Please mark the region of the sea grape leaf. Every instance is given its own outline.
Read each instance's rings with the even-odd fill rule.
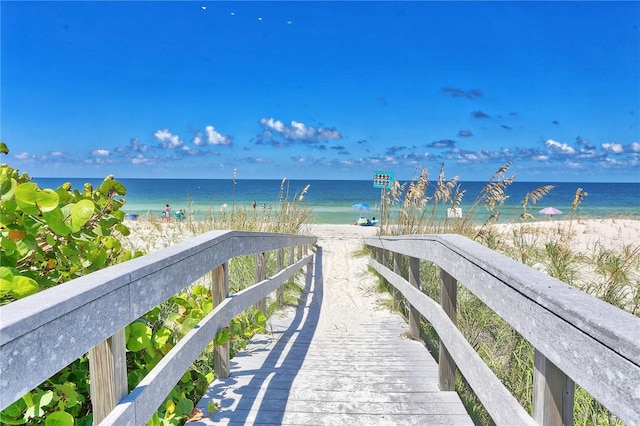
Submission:
[[[98,190],[102,195],[109,196],[112,194],[122,195],[126,195],[126,188],[119,182],[115,180],[111,177],[107,177],[102,183],[98,189]]]
[[[57,208],[56,209],[43,213],[43,216],[49,228],[56,234],[62,236],[66,236],[71,233],[71,229],[64,221],[65,217],[61,209]]]
[[[17,187],[17,181],[12,178],[8,179],[3,179],[0,185],[0,195],[1,193],[0,201],[4,202],[11,199],[14,195]]]
[[[72,407],[76,405],[80,402],[81,397],[75,389],[75,384],[68,382],[63,383],[65,384],[53,384],[54,387],[58,392],[62,394],[61,399],[64,403],[64,407]]]
[[[159,349],[164,347],[168,342],[172,335],[172,331],[169,329],[165,327],[161,327],[154,335],[154,341],[155,347]]]
[[[241,335],[243,334],[243,330],[242,326],[239,322],[235,321],[232,321],[230,324],[230,331],[232,335]]]
[[[93,193],[93,186],[89,183],[85,183],[83,187],[83,191],[82,193],[85,198],[91,198],[91,197]]]
[[[40,406],[43,407],[49,406],[53,401],[53,399],[54,395],[52,391],[45,391],[40,397]]]
[[[66,412],[62,411],[55,411],[47,416],[45,420],[45,426],[74,426],[74,420],[72,415]]]
[[[38,215],[41,211],[37,208],[36,201],[36,197],[37,185],[34,183],[25,183],[18,185],[15,190],[15,194],[17,203],[19,208],[26,214]]]
[[[9,154],[9,150],[7,146],[4,142],[0,142],[0,153],[8,155]]]
[[[267,319],[263,312],[259,311],[256,311],[254,314],[254,321],[261,327],[265,325],[267,321]]]
[[[206,296],[208,292],[207,288],[205,286],[201,285],[197,285],[192,288],[192,294],[195,296]]]
[[[187,398],[183,398],[181,399],[180,399],[177,405],[177,410],[176,411],[178,415],[185,415],[190,414],[194,407],[194,402]]]
[[[83,227],[91,218],[95,211],[95,204],[90,200],[84,199],[74,204],[71,209],[71,227],[73,231],[76,231]]]
[[[119,223],[114,226],[114,229],[119,232],[124,236],[129,236],[131,232],[129,228],[126,225]]]
[[[229,340],[230,336],[230,331],[228,327],[223,327],[217,334],[215,338],[215,343],[218,345],[222,345],[226,344]]]
[[[12,270],[6,267],[0,267],[0,279],[3,279],[8,281],[11,282],[13,278],[13,275]]]
[[[182,333],[185,334],[187,333],[192,329],[198,324],[200,320],[197,318],[187,318],[184,322],[181,329]]]
[[[37,293],[39,289],[39,287],[36,281],[30,278],[23,276],[14,276],[12,281],[11,288],[11,292],[19,299]]]
[[[169,417],[174,417],[175,413],[176,407],[175,403],[171,400],[168,400],[165,406],[166,410],[165,418],[167,418],[167,415],[171,416]]]
[[[57,208],[59,201],[59,196],[54,190],[47,188],[39,190],[35,192],[35,200],[38,208],[43,212],[51,211]]]
[[[127,343],[126,345],[129,350],[133,352],[137,352],[143,349],[149,345],[151,341],[152,334],[152,330],[145,324],[141,322],[134,322],[127,327],[128,330]]]

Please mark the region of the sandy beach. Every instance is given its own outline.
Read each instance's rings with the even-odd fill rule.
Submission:
[[[562,236],[572,249],[582,252],[590,252],[598,245],[608,249],[620,250],[625,246],[640,246],[640,220],[620,219],[550,220],[534,222],[501,224],[492,225],[492,229],[508,240],[515,230],[520,230],[523,235],[528,235],[531,241],[538,244],[556,240]],[[170,222],[172,223],[125,220],[125,224],[131,229],[132,233],[127,239],[133,248],[145,248],[149,251],[156,250],[189,238],[193,236],[184,223]],[[354,252],[361,247],[363,238],[377,235],[379,231],[378,226],[364,226],[333,224],[307,224],[300,229],[303,234],[318,236],[325,248],[332,249],[336,246],[359,246],[353,248]]]
[[[625,249],[629,253],[636,252],[635,259],[640,249],[640,221],[625,219],[550,220],[520,224],[505,224],[493,225],[503,249],[514,245],[514,233],[528,245],[542,250],[547,242],[562,242],[576,254],[580,264],[575,266],[578,273],[573,284],[581,288],[600,281],[595,272],[594,258],[599,250],[610,250],[620,255]],[[346,303],[351,305],[354,319],[364,311],[372,313],[380,309],[388,295],[383,295],[375,292],[377,278],[368,270],[366,257],[356,255],[363,247],[363,238],[377,236],[379,227],[366,227],[353,225],[309,224],[301,229],[301,233],[318,236],[318,246],[322,249],[326,293],[328,305],[336,304],[336,308]],[[192,237],[185,224],[173,223],[153,223],[141,221],[127,223],[133,231],[128,240],[131,247],[153,251]],[[352,318],[337,318],[330,314],[320,319],[325,327],[345,327]],[[628,272],[632,283],[637,283],[640,278],[640,270],[635,260]],[[535,262],[532,266],[545,272],[544,264]]]
[[[616,251],[622,250],[624,246],[640,247],[640,221],[628,219],[592,219],[571,221],[567,220],[554,220],[550,220],[520,224],[503,224],[493,225],[494,229],[505,236],[513,234],[514,230],[518,229],[529,235],[531,241],[536,240],[538,244],[556,240],[563,236],[571,248],[582,253],[592,252],[598,245],[604,248]]]

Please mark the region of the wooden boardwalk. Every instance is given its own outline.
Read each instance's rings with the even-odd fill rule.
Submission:
[[[473,425],[456,392],[439,392],[437,364],[422,343],[406,338],[408,326],[400,315],[387,310],[371,315],[358,315],[359,320],[350,322],[342,327],[317,327],[323,322],[323,305],[327,303],[323,276],[322,247],[318,247],[315,266],[315,279],[308,284],[298,309],[274,315],[270,322],[271,333],[255,336],[246,351],[235,356],[231,361],[230,378],[214,381],[197,406],[207,415],[209,403],[217,403],[220,409],[214,414],[190,425],[212,425],[216,424],[243,425],[247,424],[266,425]],[[349,303],[343,303],[344,309],[349,309]],[[349,280],[358,279],[352,275]]]

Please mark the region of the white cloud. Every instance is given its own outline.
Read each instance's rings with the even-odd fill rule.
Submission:
[[[219,133],[215,130],[214,126],[209,125],[205,127],[205,131],[207,135],[207,140],[208,144],[213,145],[232,145],[232,138],[228,136],[224,136]]]
[[[205,127],[205,131],[206,137],[201,131],[197,131],[195,136],[191,141],[194,145],[198,146],[213,145],[231,145],[233,141],[233,138],[229,136],[225,136],[221,134],[215,130],[214,126],[210,125]]]
[[[202,135],[201,132],[198,132],[191,142],[195,145],[197,146],[201,146],[205,145],[205,141],[202,139]]]
[[[543,143],[548,148],[551,153],[566,155],[572,155],[576,153],[576,150],[572,147],[564,143],[559,142],[549,139]]]
[[[58,151],[53,151],[49,153],[50,156],[55,157],[62,157],[66,154],[64,152]]]
[[[184,146],[180,148],[184,154],[192,156],[198,156],[202,155],[202,152],[198,149],[193,149],[187,146]]]
[[[550,156],[541,154],[539,155],[538,155],[531,157],[532,160],[537,161],[548,161]]]
[[[632,142],[628,147],[629,152],[640,153],[640,143],[636,142]]]
[[[624,149],[622,145],[623,144],[611,142],[606,142],[608,143],[602,143],[601,146],[604,151],[607,152],[615,154],[619,154],[624,152]]]
[[[177,148],[183,146],[184,142],[180,139],[178,135],[173,135],[169,130],[165,128],[166,129],[159,130],[154,133],[154,135],[160,142],[162,147],[168,149],[172,149]]]
[[[91,151],[91,153],[93,156],[100,157],[104,157],[109,156],[110,152],[108,150],[102,149],[98,149]]]
[[[131,158],[131,162],[134,164],[152,164],[156,163],[152,159],[145,157],[141,154]]]
[[[284,139],[291,142],[298,141],[305,143],[312,143],[325,140],[330,140],[341,139],[342,135],[335,129],[307,126],[303,123],[292,120],[289,126],[285,125],[282,121],[276,120],[272,118],[260,118],[259,123],[265,128],[263,132],[263,137],[272,138],[274,132]]]
[[[130,143],[131,149],[135,152],[145,152],[148,150],[148,146],[146,144],[142,144],[140,143],[140,139],[137,137],[130,139]]]
[[[19,160],[25,160],[29,158],[30,156],[28,152],[22,152],[14,154],[14,157]]]

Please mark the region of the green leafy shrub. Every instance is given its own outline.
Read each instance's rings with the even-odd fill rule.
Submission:
[[[29,175],[2,163],[0,167],[0,305],[7,304],[40,291],[141,254],[125,250],[118,237],[129,234],[129,230],[122,222],[124,214],[120,209],[124,203],[125,187],[111,176],[107,177],[97,189],[87,183],[81,191],[74,189],[67,183],[56,189],[40,188]],[[0,424],[91,425],[88,375],[89,371],[87,357],[81,357],[1,412]],[[8,153],[7,145],[1,144],[0,153]]]
[[[120,210],[125,202],[126,188],[109,175],[96,190],[88,183],[79,191],[67,183],[56,189],[41,188],[27,175],[2,163],[0,170],[0,305],[9,303],[78,277],[144,254],[144,249],[127,250],[128,245],[121,242],[131,233],[123,223],[124,213]],[[125,328],[127,355],[128,386],[131,391],[189,331],[213,309],[210,290],[201,283],[196,283],[184,291],[172,297]],[[89,364],[87,356],[83,356],[0,412],[0,424],[91,425],[93,421],[89,390]],[[147,424],[152,425],[183,424],[213,378],[213,342],[183,376]],[[248,341],[256,332],[263,332],[267,317],[260,311],[250,310],[237,317],[215,337],[218,344],[230,343],[231,356],[245,348]],[[232,291],[237,292],[253,282],[254,260],[252,255],[230,261],[233,266],[230,276]],[[8,153],[6,146],[0,143],[0,153]],[[270,259],[269,270],[273,272],[275,259]]]

